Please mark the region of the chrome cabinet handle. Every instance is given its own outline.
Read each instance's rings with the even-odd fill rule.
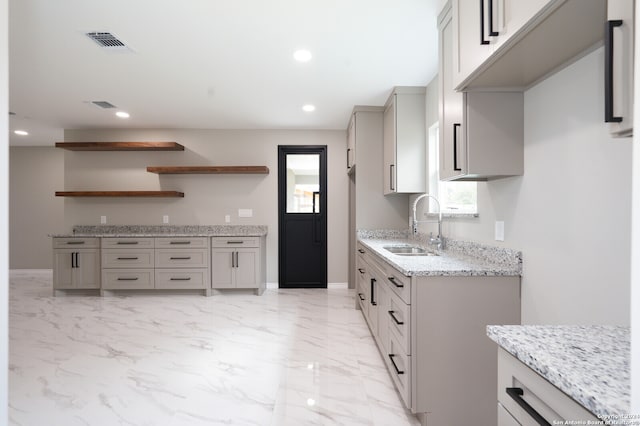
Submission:
[[[136,257],[118,257],[117,260],[137,260],[140,258]]]
[[[136,281],[139,279],[136,277],[132,278],[117,278],[118,281]]]
[[[187,257],[170,257],[170,260],[189,260],[192,258],[189,256]]]
[[[120,245],[136,245],[140,243],[137,241],[119,241],[115,244]]]
[[[191,241],[172,241],[168,244],[173,245],[187,245],[191,244]]]
[[[187,278],[170,278],[170,281],[189,281],[192,279],[189,277],[185,277]]]

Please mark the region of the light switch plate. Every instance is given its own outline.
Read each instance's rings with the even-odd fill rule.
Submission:
[[[231,216],[229,215],[225,215],[225,223],[230,223],[231,221]]]
[[[253,215],[253,210],[251,209],[238,209],[238,217],[252,217]]]
[[[163,215],[163,224],[169,224],[169,216],[167,215]]]
[[[100,223],[102,224],[106,224],[107,222],[107,217],[105,216],[100,216]]]
[[[496,221],[495,224],[495,240],[498,241],[504,241],[504,221]]]

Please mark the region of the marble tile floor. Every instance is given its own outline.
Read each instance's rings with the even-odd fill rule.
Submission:
[[[287,290],[267,289],[263,296],[236,292],[208,298],[197,294],[118,294],[112,297],[78,296],[52,297],[52,271],[11,271],[10,276],[10,323],[9,402],[10,424],[24,426],[181,425],[387,425],[392,426],[419,425],[417,419],[403,407],[360,312],[354,309],[353,291],[345,289],[313,290]]]

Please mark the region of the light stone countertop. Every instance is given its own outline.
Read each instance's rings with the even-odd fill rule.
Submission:
[[[601,418],[605,416],[628,415],[630,410],[630,328],[618,326],[555,326],[526,325],[522,326],[487,326],[487,335],[500,346],[595,415]]]
[[[510,250],[498,249],[490,250],[485,246],[482,253],[474,253],[468,250],[447,250],[438,252],[438,256],[406,256],[394,254],[385,249],[384,246],[405,245],[417,245],[429,249],[426,244],[411,238],[399,235],[380,238],[380,235],[372,237],[361,236],[358,241],[367,247],[406,276],[521,276],[521,253]],[[507,252],[509,256],[504,256],[503,250]]]
[[[267,226],[259,225],[150,225],[103,225],[99,226],[74,226],[72,233],[60,234],[51,234],[50,237],[63,237],[67,238],[74,237],[118,237],[122,238],[127,237],[201,237],[224,236],[263,236],[267,235],[268,230]]]

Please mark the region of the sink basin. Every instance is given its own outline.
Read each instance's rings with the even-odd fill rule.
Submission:
[[[384,246],[383,248],[388,251],[392,253],[397,255],[408,256],[437,256],[437,254],[429,251],[423,248],[417,246],[405,245],[399,246]]]

